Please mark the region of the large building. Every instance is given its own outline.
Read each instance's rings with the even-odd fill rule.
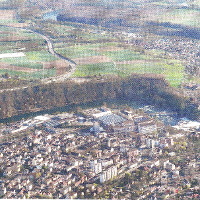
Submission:
[[[116,175],[117,177],[117,166],[112,166],[102,172],[100,175],[100,182],[103,183],[115,177]]]
[[[111,113],[107,114],[109,115],[104,115],[98,118],[98,120],[102,127],[106,130],[112,132],[128,132],[133,131],[135,130],[135,126],[133,121],[131,120],[129,120],[119,115]]]
[[[152,133],[157,131],[157,126],[154,121],[146,121],[148,122],[144,122],[138,123],[138,132],[144,134]]]

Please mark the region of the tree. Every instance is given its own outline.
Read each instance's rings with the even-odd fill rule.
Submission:
[[[191,181],[191,187],[198,186],[199,184],[198,180],[195,178]]]
[[[7,79],[11,76],[7,73],[6,73],[2,76]]]
[[[125,185],[130,183],[131,179],[131,174],[130,173],[126,173],[124,179],[124,183]]]

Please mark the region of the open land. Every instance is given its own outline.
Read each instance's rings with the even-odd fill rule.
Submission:
[[[199,13],[198,7],[199,1],[188,2],[178,1],[146,1],[123,2],[121,1],[115,2],[115,6],[109,7],[110,3],[107,3],[107,9],[102,1],[98,1],[93,5],[89,4],[85,1],[79,1],[78,5],[69,3],[62,2],[49,6],[59,7],[66,7],[71,16],[82,17],[86,16],[91,18],[95,15],[97,19],[103,16],[105,21],[100,20],[96,26],[89,24],[83,24],[75,22],[63,22],[43,21],[41,18],[34,22],[34,29],[41,32],[49,37],[53,43],[55,52],[73,60],[77,63],[76,72],[72,75],[75,77],[105,74],[115,74],[125,76],[131,73],[152,73],[161,74],[165,76],[172,86],[179,86],[183,81],[187,81],[186,73],[188,73],[184,57],[171,55],[173,56],[166,55],[166,50],[159,47],[151,48],[157,42],[154,38],[161,39],[166,36],[159,35],[155,30],[161,29],[161,25],[146,25],[146,22],[153,21],[157,23],[171,23],[184,26],[199,27],[198,19]],[[41,74],[41,70],[46,70],[46,75],[50,69],[51,73],[45,77],[52,75],[60,75],[68,71],[66,70],[61,62],[54,62],[59,59],[49,54],[43,38],[36,34],[23,30],[15,31],[15,29],[1,27],[2,36],[0,40],[2,53],[17,52],[23,48],[27,58],[14,60],[6,59],[1,61],[12,66],[25,67],[29,68],[31,73],[21,76],[32,78],[39,77],[34,74],[32,69],[38,69],[38,74]],[[18,24],[12,9],[8,11],[7,15],[0,17],[2,24],[9,23],[5,20],[12,20],[16,22],[14,26],[24,26],[32,20],[24,20]],[[137,27],[139,22],[142,28],[141,32],[136,33],[136,37],[124,33],[124,26],[130,34],[131,26],[133,19]],[[107,21],[114,23],[113,19],[118,19],[120,15],[127,23],[116,24],[116,30],[112,30],[113,27]],[[135,45],[135,40],[142,40],[148,44]],[[164,27],[171,33],[176,30],[174,27]],[[150,10],[143,6],[144,2],[150,6]],[[141,35],[142,31],[147,32],[147,36]],[[75,12],[76,9],[82,12]],[[16,72],[19,74],[19,67]],[[105,25],[109,27],[105,29]],[[39,76],[41,78],[45,76]]]
[[[44,39],[39,36],[38,35],[28,31],[29,30],[17,29],[9,27],[1,26],[0,31],[3,35],[0,40],[2,57],[1,58],[1,63],[0,74],[4,74],[7,73],[12,76],[16,76],[27,79],[33,79],[44,78],[54,76],[57,74],[61,74],[60,65],[62,63],[62,67],[64,67],[63,62],[57,62],[58,58],[49,53],[46,46]],[[65,72],[67,68],[67,64],[65,62]],[[24,56],[15,56],[20,53]],[[51,67],[48,66],[51,65]]]

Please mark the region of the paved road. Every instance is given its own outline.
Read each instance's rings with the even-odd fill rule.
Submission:
[[[48,84],[46,83],[55,82],[61,82],[66,79],[70,77],[75,71],[76,67],[76,63],[72,60],[59,54],[55,52],[53,45],[53,44],[50,38],[42,33],[41,33],[38,31],[32,30],[27,28],[15,27],[7,25],[0,25],[4,27],[9,27],[19,29],[26,30],[30,32],[34,33],[42,37],[47,43],[48,51],[53,55],[59,58],[60,59],[64,60],[66,63],[66,68],[69,67],[70,67],[70,70],[65,74],[59,76],[48,78],[43,79],[42,82]]]
[[[65,74],[59,76],[48,78],[42,80],[43,83],[49,83],[53,81],[54,82],[61,82],[66,79],[70,77],[75,71],[76,67],[76,63],[72,60],[59,54],[55,52],[52,41],[51,40],[49,37],[37,31],[31,30],[26,28],[22,28],[36,34],[40,35],[47,43],[47,45],[49,53],[50,53],[55,56],[59,58],[60,59],[64,60],[66,63],[66,67],[70,67],[70,70]]]

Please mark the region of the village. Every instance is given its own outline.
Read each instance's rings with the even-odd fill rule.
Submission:
[[[85,198],[96,199],[100,198],[119,199],[162,199],[166,197],[175,198],[182,195],[182,199],[187,198],[199,198],[199,152],[195,148],[191,141],[199,142],[199,129],[200,125],[196,123],[187,126],[180,123],[173,127],[167,126],[155,118],[151,117],[140,110],[135,110],[131,108],[122,109],[110,108],[104,106],[99,108],[80,109],[75,112],[67,113],[60,113],[52,115],[48,114],[7,124],[1,124],[0,142],[0,194],[1,198],[61,198],[70,199]]]

